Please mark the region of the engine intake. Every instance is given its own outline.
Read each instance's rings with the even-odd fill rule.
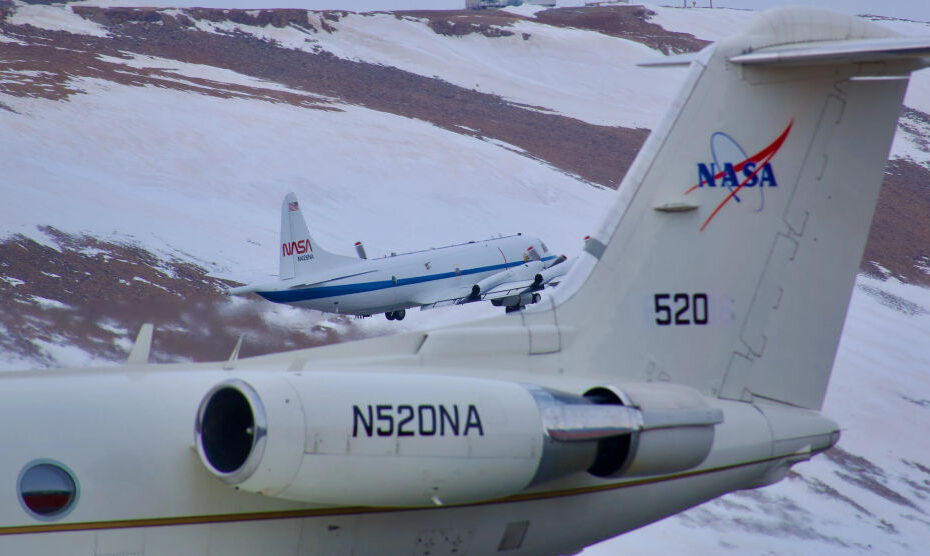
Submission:
[[[234,386],[230,384],[221,384],[207,396],[207,402],[201,406],[202,413],[197,422],[201,429],[198,433],[203,441],[203,452],[211,467],[221,473],[228,474],[244,470],[250,454],[263,451],[259,447],[256,451],[256,445],[264,441],[267,426],[263,409],[254,391],[245,383],[241,381]]]

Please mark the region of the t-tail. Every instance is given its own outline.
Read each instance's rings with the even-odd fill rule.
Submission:
[[[325,250],[318,244],[312,238],[295,194],[291,192],[286,195],[282,203],[281,216],[279,279],[283,281],[310,275],[314,269],[318,269],[338,258],[345,258],[333,254]]]
[[[592,373],[611,360],[625,379],[683,383],[715,397],[747,401],[762,398],[815,410],[821,407],[910,72],[927,65],[930,39],[905,39],[865,20],[797,8],[769,11],[742,34],[712,46],[692,57],[685,87],[659,127],[653,131],[619,188],[616,204],[601,228],[593,235],[555,302],[556,319],[563,335],[563,361],[583,373]],[[673,58],[655,65],[671,65],[682,60]]]

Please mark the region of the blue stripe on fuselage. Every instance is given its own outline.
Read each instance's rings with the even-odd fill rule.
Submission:
[[[387,280],[332,286],[313,287],[293,290],[271,291],[257,291],[256,293],[267,300],[278,303],[292,303],[317,299],[355,294],[408,285],[497,270],[501,270],[525,264],[523,260],[513,262],[461,270],[460,272],[450,272],[438,274],[418,276],[407,278],[398,278],[396,283],[392,280]],[[548,256],[541,259],[543,261],[553,260],[555,256]]]

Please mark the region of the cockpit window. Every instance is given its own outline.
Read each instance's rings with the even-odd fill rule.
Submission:
[[[50,460],[35,460],[24,467],[20,474],[18,482],[18,493],[21,504],[25,510],[35,518],[46,521],[58,519],[66,514],[73,508],[78,497],[78,489],[77,482],[72,472],[60,463]]]
[[[543,249],[544,253],[547,253],[548,251],[548,249],[546,245],[543,241],[540,241],[540,243]]]

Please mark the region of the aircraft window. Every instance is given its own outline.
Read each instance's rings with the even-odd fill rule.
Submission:
[[[60,463],[50,460],[35,460],[25,466],[18,480],[18,492],[21,504],[26,511],[34,517],[41,520],[53,520],[62,517],[72,509],[78,497],[78,489],[77,482],[72,472]]]
[[[543,251],[547,253],[548,251],[548,249],[545,243],[541,241],[540,242],[540,243],[543,249]]]

